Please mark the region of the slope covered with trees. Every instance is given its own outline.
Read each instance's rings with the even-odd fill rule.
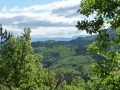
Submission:
[[[60,74],[65,79],[67,84],[70,85],[71,85],[75,78],[81,78],[85,83],[89,83],[87,82],[92,81],[92,73],[93,67],[92,67],[94,63],[101,61],[105,59],[106,61],[106,58],[93,52],[93,54],[89,53],[87,49],[89,49],[90,51],[91,43],[96,41],[97,35],[93,35],[95,36],[80,37],[76,39],[69,41],[53,41],[55,40],[44,41],[32,42],[31,44],[34,48],[34,52],[37,53],[41,53],[43,57],[42,63],[43,63],[44,68],[46,68],[52,71],[53,71],[59,75]],[[110,35],[111,39],[112,37],[116,37],[117,33],[112,29],[111,28],[106,32]],[[120,49],[117,47],[115,48],[119,51]],[[93,50],[95,49],[93,48],[91,48],[91,50]],[[88,47],[89,45],[89,48]]]
[[[36,53],[33,53],[32,48],[30,42],[30,30],[26,28],[23,35],[15,38],[14,36],[9,37],[5,42],[1,43],[0,52],[0,89],[3,90],[59,90],[120,90],[120,48],[119,50],[120,44],[120,0],[82,0],[80,7],[81,8],[77,11],[81,14],[87,17],[86,19],[79,21],[76,26],[79,30],[84,30],[90,34],[97,34],[95,41],[93,37],[81,38],[67,42],[61,42],[63,41],[58,42],[54,41],[38,42],[32,44]],[[108,28],[105,28],[106,24],[110,26],[113,31],[116,31],[113,34],[109,33]],[[89,17],[94,14],[93,20]],[[86,49],[94,54],[87,53]],[[0,33],[1,36],[7,33],[5,32],[4,34]],[[42,56],[39,54],[41,52]],[[43,55],[43,60],[42,58]]]
[[[61,73],[64,77],[64,78],[67,82],[67,84],[71,84],[71,83],[74,78],[74,77],[78,76],[84,80],[86,83],[89,79],[90,80],[91,71],[92,71],[91,65],[95,62],[97,61],[95,60],[102,57],[98,57],[95,55],[90,55],[87,51],[87,49],[88,45],[94,41],[95,41],[96,36],[88,36],[86,37],[80,37],[76,39],[69,41],[52,41],[54,40],[44,41],[32,42],[31,45],[33,46],[35,54],[36,53],[41,53],[43,57],[43,60],[42,60],[44,68],[50,68],[48,69],[52,70],[57,73]]]

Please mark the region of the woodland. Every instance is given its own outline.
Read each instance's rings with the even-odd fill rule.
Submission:
[[[120,7],[120,0],[82,0],[80,5],[80,9],[76,12],[83,15],[87,18],[86,19],[78,21],[75,27],[79,30],[84,30],[91,35],[90,36],[82,37],[68,41],[57,41],[51,40],[45,41],[31,42],[31,36],[30,38],[31,28],[25,28],[21,36],[16,37],[6,31],[3,32],[2,26],[0,32],[1,39],[0,48],[0,90],[120,90]],[[92,19],[89,17],[94,14],[95,17]],[[106,25],[110,26],[106,28]]]

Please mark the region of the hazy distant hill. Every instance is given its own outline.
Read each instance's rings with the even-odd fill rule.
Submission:
[[[92,42],[94,41],[96,36],[89,36],[85,37],[79,37],[75,39],[68,41],[62,41],[62,38],[61,41],[52,40],[42,41],[33,42],[31,43],[33,47],[49,47],[47,46],[52,47],[62,45],[66,45],[64,46],[69,45],[69,46],[72,45],[78,45],[76,46],[81,45],[88,45]]]
[[[44,41],[50,40],[61,41],[70,41],[70,40],[78,38],[79,36],[75,36],[76,37],[68,38],[64,38],[60,37],[54,38],[33,38],[32,37],[31,42]],[[82,35],[79,37],[84,37],[86,36]]]
[[[33,47],[36,46],[34,47],[44,46],[45,45],[46,46],[49,42],[50,46],[53,45],[53,46],[58,45],[87,45],[95,40],[96,36],[97,35],[92,35],[94,36],[85,36],[87,37],[83,36],[70,38],[32,38],[31,43],[32,41],[32,45]],[[115,30],[110,28],[107,32],[111,35],[109,36],[116,36]]]

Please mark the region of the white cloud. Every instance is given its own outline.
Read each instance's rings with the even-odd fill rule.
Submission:
[[[81,0],[62,0],[60,1],[59,1],[51,3],[44,5],[35,5],[28,7],[21,8],[19,7],[15,7],[11,8],[3,7],[2,12],[0,14],[0,23],[4,25],[4,27],[12,32],[18,33],[18,34],[22,32],[22,30],[26,27],[30,27],[32,30],[31,36],[34,37],[45,37],[49,38],[53,37],[64,37],[68,38],[77,36],[82,35],[88,35],[84,32],[79,31],[74,27],[76,24],[77,20],[79,20],[83,19],[83,17],[79,17],[76,13],[77,10],[74,10],[74,7],[79,6]],[[58,9],[59,13],[55,12],[53,13],[54,10],[57,11]],[[60,11],[61,7],[64,10]],[[70,17],[71,15],[73,17]],[[75,16],[74,14],[75,12]],[[67,17],[68,15],[69,17]]]
[[[65,38],[70,38],[78,36],[87,35],[85,31],[79,31],[75,29],[77,28],[73,27],[66,27],[68,28],[62,27],[57,27],[59,28],[55,27],[51,27],[43,28],[45,27],[40,27],[36,29],[33,29],[34,32],[30,33],[33,35],[31,36],[35,38],[35,37],[39,38],[38,37],[44,38],[48,37],[46,38],[58,38],[56,37],[60,38],[64,37]]]
[[[8,9],[9,12],[31,12],[41,10],[50,11],[54,9],[62,8],[71,7],[78,5],[79,5],[81,0],[62,0],[60,1],[51,3],[44,5],[35,5],[28,7],[23,8],[15,7],[11,9]]]

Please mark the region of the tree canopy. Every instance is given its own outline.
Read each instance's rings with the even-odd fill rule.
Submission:
[[[84,20],[78,21],[76,27],[80,30],[86,30],[87,33],[92,34],[97,34],[96,36],[90,37],[80,38],[66,42],[64,41],[58,41],[58,42],[51,40],[43,42],[37,42],[32,44],[36,53],[33,52],[33,48],[31,47],[30,36],[30,29],[25,27],[24,32],[21,36],[15,37],[13,35],[6,33],[8,31],[2,32],[2,27],[0,33],[1,38],[5,39],[5,42],[1,43],[0,54],[0,89],[3,90],[60,90],[120,90],[120,0],[82,0],[78,12],[79,13],[85,16]],[[86,52],[86,48],[88,45],[88,51],[93,53],[93,56]],[[94,67],[93,76],[91,70],[93,70],[92,67]],[[112,34],[109,32],[113,31],[116,33]],[[94,60],[98,58],[100,60]]]
[[[120,0],[82,0],[80,7],[81,8],[77,11],[81,14],[87,17],[86,19],[79,21],[78,22],[76,26],[79,30],[86,30],[87,33],[91,34],[95,33],[98,34],[95,42],[90,45],[88,49],[90,51],[98,54],[105,57],[107,59],[98,62],[95,66],[96,67],[96,71],[98,78],[100,78],[99,84],[98,83],[97,89],[100,85],[99,90],[103,89],[106,90],[110,89],[111,90],[119,90],[120,86],[120,58],[119,60],[120,56],[119,50],[118,52],[117,49],[120,45],[120,8]],[[117,32],[116,36],[112,37],[110,35],[108,32],[109,28],[111,28]],[[92,16],[92,18],[89,17]],[[110,27],[105,27],[108,26]]]
[[[55,77],[55,73],[51,72],[51,71],[49,72],[51,76],[50,76],[48,80],[48,74],[43,68],[43,66],[41,62],[42,60],[42,56],[39,54],[35,54],[31,46],[30,39],[30,29],[28,28],[27,30],[27,27],[22,35],[23,36],[19,36],[16,38],[13,36],[11,36],[9,40],[8,40],[1,46],[0,61],[0,85],[2,85],[10,89],[11,90],[37,90],[41,89],[42,90],[51,88],[55,83],[54,81]],[[50,84],[49,82],[50,80]]]

